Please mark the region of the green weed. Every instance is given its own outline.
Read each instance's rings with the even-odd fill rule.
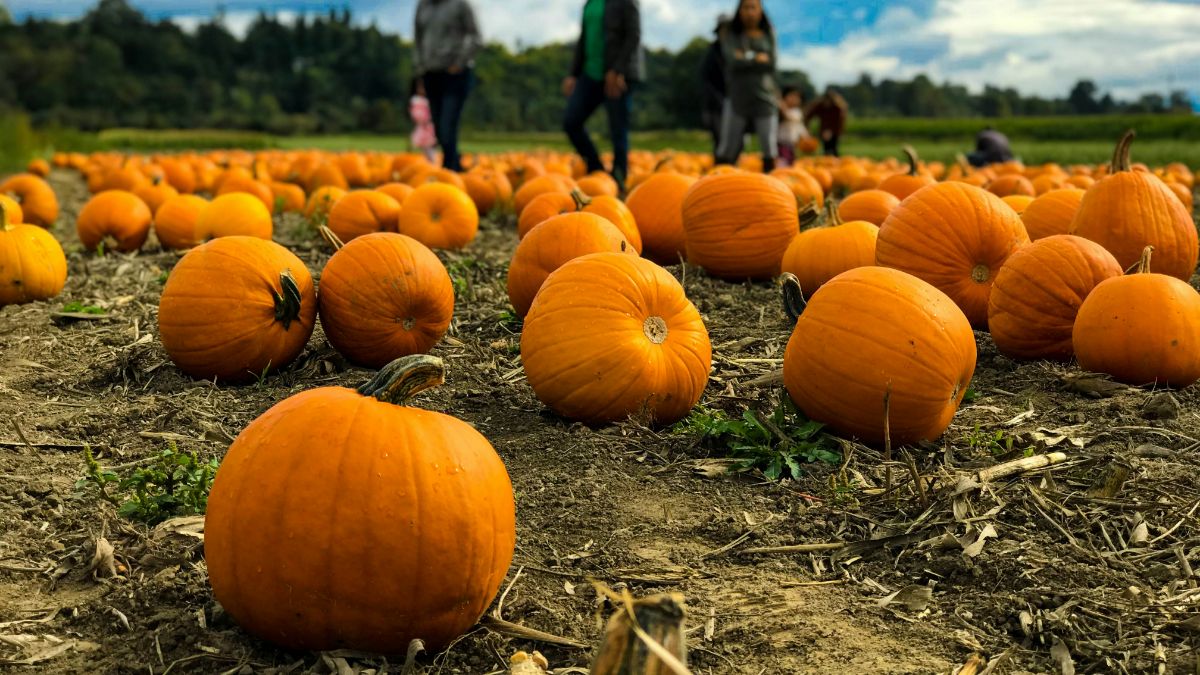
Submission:
[[[67,313],[80,313],[92,315],[103,315],[106,313],[104,309],[100,307],[92,305],[86,305],[77,301],[73,301],[63,305],[62,312]]]
[[[154,525],[171,517],[204,514],[207,500],[218,465],[216,457],[204,463],[192,452],[180,452],[174,442],[169,442],[168,447],[160,452],[149,465],[136,468],[124,476],[102,468],[87,445],[84,450],[85,475],[76,482],[76,489],[85,494],[94,491],[97,497],[117,507],[119,515],[128,519]]]

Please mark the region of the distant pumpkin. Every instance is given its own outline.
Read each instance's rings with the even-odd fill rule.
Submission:
[[[111,190],[98,193],[87,202],[77,216],[76,227],[79,238],[85,249],[95,251],[103,244],[106,251],[132,252],[139,250],[148,237],[152,218],[151,210],[141,199],[132,193],[119,190]]]

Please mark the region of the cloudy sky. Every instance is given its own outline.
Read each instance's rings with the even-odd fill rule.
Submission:
[[[1090,78],[1119,98],[1133,98],[1144,92],[1183,89],[1200,98],[1200,0],[765,0],[765,7],[777,26],[785,65],[806,69],[817,84],[851,81],[864,71],[876,77],[907,78],[922,71],[938,82],[949,80],[978,90],[985,84],[1016,87],[1022,92],[1061,97],[1078,78]],[[308,0],[132,0],[133,4],[154,18],[170,18],[191,27],[224,6],[227,24],[235,31],[244,30],[260,8],[286,17],[348,5],[361,23],[373,22],[385,30],[410,36],[415,0],[339,0],[331,3]],[[487,38],[516,46],[575,38],[583,0],[472,0]],[[710,32],[717,14],[733,10],[736,0],[642,0],[645,41],[652,46],[679,47],[693,37]],[[69,18],[86,11],[94,0],[7,0],[12,15]]]

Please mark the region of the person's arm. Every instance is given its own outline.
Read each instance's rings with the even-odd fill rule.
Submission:
[[[615,52],[615,62],[609,67],[618,75],[624,78],[628,77],[632,74],[625,71],[627,65],[633,62],[641,43],[640,10],[638,0],[624,0],[623,5],[622,19],[623,33],[619,49]]]
[[[422,62],[421,50],[424,34],[423,27],[420,20],[423,2],[419,2],[414,15],[414,29],[413,54],[413,71],[415,76],[419,81],[424,74],[424,66]]]
[[[460,19],[463,36],[463,41],[460,56],[461,63],[457,64],[461,69],[472,62],[478,53],[482,49],[483,43],[476,16],[472,6],[469,2],[463,0]]]

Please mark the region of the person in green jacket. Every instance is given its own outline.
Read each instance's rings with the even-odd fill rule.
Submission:
[[[777,46],[773,27],[762,6],[761,0],[740,0],[736,16],[720,29],[719,38],[726,65],[726,98],[722,115],[721,142],[717,154],[719,163],[735,164],[742,150],[744,136],[752,124],[762,149],[764,172],[773,170],[777,154],[779,88],[776,73]]]

